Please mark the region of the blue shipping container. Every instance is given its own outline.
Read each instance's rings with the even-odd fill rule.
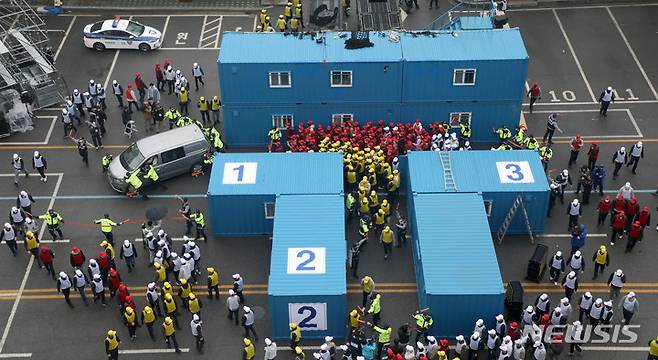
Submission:
[[[490,233],[482,197],[476,193],[452,194],[414,194],[409,212],[413,239],[414,264],[417,277],[419,304],[420,308],[428,308],[434,320],[434,324],[430,332],[436,337],[452,337],[462,334],[468,337],[477,319],[482,318],[489,329],[494,323],[494,317],[503,312],[504,288]]]
[[[518,195],[522,196],[533,233],[543,233],[544,231],[550,193],[547,180],[537,152],[528,150],[497,151],[482,150],[478,151],[461,151],[449,153],[452,174],[457,192],[464,193],[470,192],[481,194],[489,215],[490,228],[492,232],[497,231]],[[408,156],[408,172],[407,191],[415,193],[437,193],[446,192],[444,181],[444,169],[438,152],[410,152]],[[527,228],[520,211],[518,211],[508,229],[508,234],[527,234]]]
[[[245,236],[271,234],[273,225],[275,196],[281,194],[343,194],[343,177],[342,156],[337,153],[221,153],[215,156],[208,191],[208,200],[213,231],[216,236]]]
[[[328,335],[337,338],[345,338],[347,288],[345,267],[347,250],[346,245],[342,195],[280,195],[276,201],[276,216],[274,223],[270,272],[268,284],[268,292],[271,332],[272,337],[280,340],[289,338],[289,323],[293,322],[299,324],[304,339],[321,339]]]

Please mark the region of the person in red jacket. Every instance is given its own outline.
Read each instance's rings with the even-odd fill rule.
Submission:
[[[627,245],[625,251],[627,253],[631,252],[633,248],[637,242],[642,240],[643,232],[643,228],[639,221],[634,221],[630,228],[628,232],[628,240]]]
[[[583,145],[583,141],[580,134],[576,134],[576,136],[571,140],[570,147],[571,151],[569,160],[568,167],[571,167],[571,165],[577,162],[578,155]]]
[[[616,240],[615,236],[617,236],[620,240],[623,236],[624,230],[626,222],[626,216],[624,211],[621,211],[612,217],[612,229],[610,241],[610,246],[614,246]]]
[[[618,194],[613,202],[613,204],[611,212],[611,216],[613,216],[622,211],[624,211],[625,213],[626,207],[626,203],[621,194]]]
[[[109,270],[108,283],[108,287],[110,291],[110,298],[113,298],[122,282],[120,275],[115,269],[111,268]]]
[[[130,294],[128,288],[122,283],[118,286],[117,293],[117,301],[120,306],[125,303],[127,298]]]
[[[142,79],[141,74],[140,72],[136,72],[134,82],[139,94],[139,103],[142,104],[144,103],[144,100],[146,92],[146,85]]]
[[[627,217],[626,229],[627,231],[630,227],[634,219],[640,211],[640,205],[639,205],[636,197],[632,197],[627,204],[625,212]]]
[[[102,279],[104,284],[107,284],[108,273],[110,268],[110,261],[109,256],[104,252],[106,251],[101,251],[98,256],[96,260],[100,270]]]
[[[86,258],[82,250],[77,247],[74,246],[70,254],[70,262],[71,266],[75,269],[78,268],[82,268],[86,259]]]
[[[587,153],[588,157],[588,168],[593,170],[595,166],[598,159],[599,153],[599,149],[598,144],[596,141],[592,141]]]
[[[166,84],[166,83],[162,69],[160,64],[159,62],[155,64],[155,68],[154,70],[156,78],[156,85],[159,91],[163,91]]]
[[[602,225],[605,221],[608,214],[609,214],[612,207],[612,203],[609,195],[605,195],[604,199],[601,200],[597,208],[598,214],[598,220],[597,224],[598,226]]]
[[[446,355],[447,354],[450,354],[449,341],[446,339],[440,339],[439,342],[439,351],[444,351]]]
[[[132,113],[132,108],[133,104],[135,106],[136,110],[140,111],[140,104],[137,100],[136,95],[133,89],[133,85],[132,84],[128,84],[125,92],[125,96],[128,103],[127,106],[129,112]]]
[[[49,273],[54,281],[56,277],[53,265],[54,253],[51,249],[44,245],[39,246],[39,258],[41,262],[43,267],[46,268],[48,275]]]
[[[639,221],[641,226],[644,227],[650,225],[650,213],[649,208],[645,206],[637,215],[635,219],[633,220],[638,221]]]
[[[529,105],[529,110],[531,114],[533,111],[533,106],[535,102],[541,98],[541,90],[538,83],[534,82],[528,91],[527,94],[530,100]]]
[[[129,307],[133,309],[134,310],[136,310],[136,305],[134,301],[133,300],[131,295],[127,295],[122,303],[122,308],[126,308]]]

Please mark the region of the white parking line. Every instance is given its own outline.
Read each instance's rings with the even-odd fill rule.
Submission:
[[[18,309],[19,304],[33,265],[34,257],[30,256],[21,284],[11,309],[11,311],[0,340],[0,354],[1,354],[8,337],[14,318]],[[63,178],[64,173],[51,173],[46,175],[54,176],[52,175],[58,176],[58,178],[53,191],[52,196],[47,208],[52,209]],[[38,238],[41,239],[46,229],[46,223],[43,221]],[[13,174],[0,174],[0,176],[13,176]]]
[[[182,47],[180,48],[161,48],[158,50],[164,50],[168,51],[173,50],[185,50],[189,51],[204,50],[213,50],[215,51],[220,49],[219,47],[213,48],[204,48],[188,47],[182,48]]]
[[[204,16],[204,23],[200,35],[198,45],[199,48],[209,48],[214,49],[218,47],[219,39],[219,35],[221,32],[221,28],[223,20],[223,16],[219,16],[213,19],[209,20],[209,16]]]
[[[612,13],[609,7],[605,7],[614,24],[622,38],[641,73],[647,83],[655,98],[658,100],[658,94],[655,89],[639,60],[631,46],[627,38],[621,28],[618,22]]]
[[[561,10],[578,9],[596,9],[610,7],[614,8],[633,7],[641,7],[658,6],[658,3],[648,3],[644,4],[638,3],[640,4],[628,4],[606,5],[577,6],[552,7],[540,7],[511,9],[507,10],[513,12],[536,11],[556,10],[557,9]]]
[[[154,349],[141,349],[123,350],[119,350],[119,354],[129,355],[132,354],[154,354],[171,353],[175,353],[175,349],[161,348],[158,348]],[[187,353],[191,350],[188,348],[180,348],[181,353]]]
[[[45,239],[47,240],[40,240],[40,243],[70,243],[71,240],[69,239],[65,239],[51,240]],[[18,244],[23,244],[24,242],[23,240],[19,240],[15,242]],[[6,242],[4,240],[0,242],[0,244],[6,244]]]
[[[583,351],[616,351],[637,352],[647,352],[648,347],[632,347],[612,346],[582,346]]]
[[[0,354],[0,358],[28,358],[32,357],[32,353],[8,353],[4,354]]]
[[[54,56],[54,59],[56,62],[65,42],[66,41],[71,30],[73,25],[77,18],[77,16],[73,16],[73,18],[70,23],[65,32],[63,39],[62,39],[58,48]]]
[[[51,123],[47,132],[45,140],[41,142],[0,142],[0,147],[5,146],[9,146],[32,145],[46,145],[48,144],[54,128],[54,126],[58,117],[56,116],[37,116],[37,118],[47,119],[51,119]]]
[[[170,18],[170,16],[167,16],[161,33],[161,37],[162,41],[164,41],[166,32],[169,24]]]
[[[203,19],[203,23],[202,27],[198,44],[198,47],[202,47],[202,36],[204,35],[206,24],[207,18],[207,14]]]
[[[622,109],[609,109],[608,112],[626,112],[628,117],[636,132],[636,135],[602,135],[582,136],[583,139],[593,138],[600,139],[633,138],[642,138],[644,137],[630,109],[626,108]],[[549,110],[533,111],[533,113],[542,113],[546,114],[555,112],[562,113],[577,113],[594,112],[598,112],[598,109],[572,109],[568,110]],[[571,139],[571,137],[567,136],[558,136],[553,139]],[[529,111],[524,111],[525,114],[529,114]]]
[[[536,103],[532,106],[540,106],[549,105],[553,106],[568,105],[598,105],[599,103],[595,101],[590,102],[552,102]],[[658,103],[658,100],[622,100],[616,101],[612,104],[651,104]],[[526,106],[530,103],[522,103]]]
[[[569,234],[542,234],[540,235],[536,235],[537,237],[552,238],[559,238],[563,237],[567,238],[572,236]],[[602,237],[604,238],[608,236],[607,234],[589,234],[588,232],[587,237]]]
[[[556,10],[552,8],[552,11],[561,31],[571,53],[577,66],[589,93],[593,102],[596,102],[596,98],[589,83],[587,78],[578,58],[572,45],[567,34],[559,17]]]
[[[182,241],[184,240],[183,237],[175,237],[170,239],[173,241]],[[143,242],[143,239],[141,238],[135,238],[134,241],[137,242]],[[188,239],[195,240],[192,237]]]

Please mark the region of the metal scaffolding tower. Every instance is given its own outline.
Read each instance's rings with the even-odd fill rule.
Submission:
[[[50,44],[45,23],[32,7],[24,0],[0,0],[0,90],[13,89],[20,94],[29,94],[34,100],[34,108],[42,108],[60,103],[63,99],[62,95],[65,91],[65,85],[63,80],[54,65],[54,54]]]

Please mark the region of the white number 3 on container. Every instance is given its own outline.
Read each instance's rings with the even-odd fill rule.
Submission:
[[[326,271],[326,248],[322,247],[323,248],[288,248],[288,253],[287,274],[324,274]]]
[[[534,179],[529,163],[526,161],[521,161],[517,162],[496,162],[499,178],[501,183],[535,183]]]
[[[257,168],[258,163],[254,162],[240,163],[232,162],[228,162],[224,164],[224,169],[222,181],[223,184],[256,184]]]

